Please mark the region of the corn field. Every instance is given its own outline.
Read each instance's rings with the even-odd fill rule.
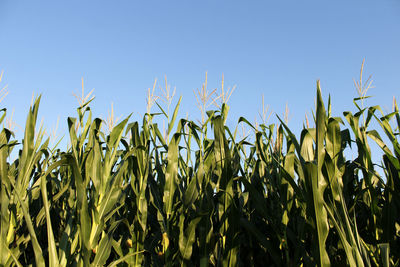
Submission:
[[[226,124],[229,108],[225,102],[218,109],[206,112],[203,122],[177,118],[181,98],[171,114],[160,107],[160,113],[146,113],[141,122],[130,122],[129,116],[106,132],[103,119],[91,117],[90,101],[82,102],[78,109],[76,118],[67,118],[69,148],[52,147],[42,128],[36,126],[40,97],[35,100],[29,110],[22,141],[15,140],[13,132],[3,125],[0,137],[0,171],[1,179],[0,266],[255,266],[400,266],[400,145],[397,137],[400,125],[400,115],[396,105],[394,112],[385,114],[379,106],[364,108],[360,104],[364,97],[354,99],[356,113],[344,112],[342,117],[332,117],[330,100],[325,104],[317,81],[316,107],[310,125],[305,125],[299,136],[292,132],[284,121],[278,117],[277,124],[255,126],[242,116],[237,123],[252,129],[250,136],[238,138],[238,128],[230,129]],[[382,152],[380,162],[372,162],[370,142],[375,142]],[[155,116],[168,122],[164,133],[155,121]],[[356,152],[354,159],[346,159],[345,148]],[[6,110],[2,109],[0,123],[6,119]],[[371,123],[379,129],[370,129]]]

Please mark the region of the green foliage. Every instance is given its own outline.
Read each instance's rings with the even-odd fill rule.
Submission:
[[[51,149],[42,129],[36,132],[36,123],[40,98],[35,101],[28,114],[22,147],[14,160],[10,156],[17,143],[11,131],[3,127],[0,136],[0,211],[0,266],[190,266],[343,266],[398,266],[400,257],[400,145],[397,138],[400,121],[398,109],[386,116],[379,107],[360,108],[355,98],[357,113],[343,112],[350,128],[346,128],[341,118],[331,117],[330,100],[326,109],[318,81],[314,127],[304,127],[298,139],[281,119],[279,125],[260,125],[259,130],[242,117],[238,124],[244,124],[254,129],[254,136],[240,140],[226,125],[229,107],[224,102],[219,110],[207,112],[208,118],[199,125],[192,121],[177,118],[180,98],[171,117],[160,106],[162,113],[145,115],[141,127],[138,122],[129,123],[130,116],[111,129],[108,134],[102,131],[102,119],[93,119],[88,101],[78,108],[78,118],[67,118],[71,147],[63,151],[57,148]],[[368,140],[375,142],[383,152],[381,173],[373,161]],[[153,118],[160,115],[166,117],[168,128],[163,136]],[[345,159],[345,150],[353,147],[358,151],[354,160]],[[380,130],[367,129],[373,119],[379,124]],[[385,144],[381,135],[382,130],[390,143]],[[396,125],[394,131],[391,123],[394,118]],[[3,108],[1,122],[6,112]]]

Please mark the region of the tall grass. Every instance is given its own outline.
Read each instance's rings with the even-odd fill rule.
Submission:
[[[167,111],[158,103],[161,113],[150,113],[150,107],[157,100],[149,90],[148,109],[142,122],[130,122],[129,116],[117,124],[108,122],[109,130],[103,130],[104,120],[93,117],[89,105],[92,100],[83,96],[75,118],[67,118],[70,148],[65,150],[50,147],[42,129],[36,130],[40,97],[35,100],[28,113],[23,141],[15,140],[11,130],[3,127],[0,136],[1,213],[0,230],[0,266],[185,266],[189,265],[202,266],[398,266],[400,257],[400,146],[397,138],[400,119],[397,105],[394,112],[385,115],[378,106],[365,108],[358,104],[365,96],[355,99],[356,113],[344,112],[342,118],[331,116],[330,102],[325,106],[318,81],[314,127],[305,126],[298,137],[279,117],[279,123],[254,125],[244,118],[240,118],[238,123],[252,128],[252,138],[237,139],[236,132],[225,126],[229,109],[225,98],[217,110],[205,111],[209,103],[201,104],[203,117],[200,123],[187,119],[178,119],[179,102],[170,112],[170,94],[166,90]],[[382,150],[383,178],[377,170],[377,162],[373,162],[369,143],[372,139]],[[155,116],[165,116],[167,125],[164,134],[153,120]],[[345,159],[344,150],[349,147],[357,150],[357,158]],[[199,93],[199,98],[210,99],[205,85]],[[13,161],[9,156],[20,142],[21,148]],[[380,129],[370,129],[369,124],[374,120],[380,125]],[[381,136],[383,132],[391,143],[385,144]],[[3,108],[0,123],[5,119],[6,112]]]

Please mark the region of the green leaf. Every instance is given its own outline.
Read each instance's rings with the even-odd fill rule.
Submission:
[[[325,150],[324,143],[326,128],[326,117],[324,105],[322,99],[319,81],[317,83],[317,94],[316,127],[316,160],[317,168],[313,169],[312,178],[312,186],[315,214],[315,218],[318,234],[319,266],[329,266],[330,262],[328,254],[325,247],[326,240],[329,232],[329,227],[327,213],[324,204],[324,193],[327,183],[322,173],[322,167],[324,163]]]
[[[196,227],[200,220],[201,220],[201,216],[191,220],[187,228],[184,231],[184,227],[185,215],[183,214],[180,215],[179,227],[180,231],[179,238],[179,246],[180,252],[182,256],[185,260],[190,260],[192,253],[193,245],[195,241],[195,233]]]
[[[173,200],[175,192],[177,186],[178,172],[178,154],[179,156],[178,147],[181,136],[181,133],[175,133],[171,139],[168,148],[167,162],[167,166],[165,174],[165,182],[163,198],[164,206],[164,211],[167,216],[167,220],[171,216],[173,207]]]

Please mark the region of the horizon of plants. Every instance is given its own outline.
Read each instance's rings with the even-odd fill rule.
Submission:
[[[206,90],[206,82],[197,93],[202,121],[195,122],[187,118],[177,118],[181,97],[174,108],[170,109],[174,92],[165,91],[166,107],[157,102],[151,89],[148,95],[148,109],[141,122],[130,122],[130,116],[117,123],[111,114],[109,121],[93,117],[90,105],[93,98],[82,95],[76,118],[67,118],[70,147],[63,149],[50,145],[50,137],[45,137],[45,129],[36,126],[40,95],[33,103],[29,111],[22,141],[15,140],[12,131],[3,125],[0,135],[0,266],[177,266],[265,266],[398,266],[400,262],[400,146],[398,140],[400,117],[396,102],[392,113],[385,114],[379,106],[363,107],[369,82],[362,82],[362,68],[359,82],[355,83],[360,95],[354,102],[357,112],[343,111],[343,117],[332,117],[330,97],[324,105],[319,81],[317,81],[316,105],[311,121],[307,120],[299,136],[292,132],[285,121],[278,116],[278,123],[254,125],[241,116],[237,124],[251,128],[250,134],[238,137],[238,127],[231,129],[226,125],[229,109],[228,102],[231,91],[215,97]],[[374,162],[370,144],[372,140],[382,151],[380,162]],[[348,160],[344,152],[348,148],[357,149],[357,157]],[[162,131],[154,119],[157,115],[164,117],[167,123]],[[208,105],[220,99],[220,105],[214,110],[210,110]],[[1,109],[0,124],[6,119],[6,109]],[[160,113],[150,113],[154,103],[160,109]],[[379,125],[378,129],[371,128],[372,121]],[[17,157],[10,158],[11,153],[17,149]]]

